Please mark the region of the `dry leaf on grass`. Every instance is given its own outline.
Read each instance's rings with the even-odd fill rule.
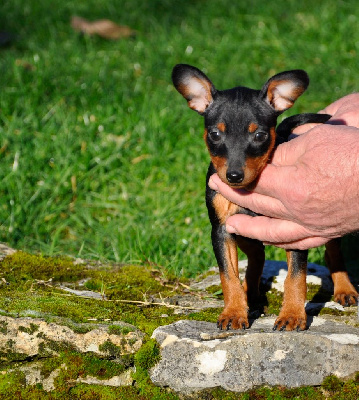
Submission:
[[[72,28],[77,31],[91,35],[98,35],[104,38],[114,40],[134,36],[136,32],[127,26],[120,26],[110,20],[105,19],[101,20],[97,20],[92,22],[80,17],[74,16],[71,21]]]
[[[28,62],[21,59],[16,59],[15,61],[15,65],[23,68],[28,71],[32,71],[36,70],[36,67]]]

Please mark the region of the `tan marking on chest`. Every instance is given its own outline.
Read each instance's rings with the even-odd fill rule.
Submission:
[[[221,194],[216,194],[213,200],[213,205],[215,209],[216,213],[217,216],[221,224],[224,225],[228,217],[233,215],[237,213],[240,209],[240,207],[224,198]]]

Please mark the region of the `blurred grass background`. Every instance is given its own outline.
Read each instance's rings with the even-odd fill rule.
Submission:
[[[205,176],[209,158],[202,138],[203,124],[202,118],[190,111],[172,86],[170,78],[172,67],[177,63],[189,63],[203,69],[220,89],[241,85],[259,89],[272,74],[289,69],[304,68],[312,78],[309,89],[285,116],[300,112],[314,112],[343,95],[359,90],[358,74],[359,48],[359,4],[357,0],[337,1],[253,1],[155,0],[151,1],[81,0],[76,2],[69,0],[3,0],[0,4],[0,30],[14,34],[13,42],[0,50],[0,240],[21,249],[39,252],[47,255],[68,254],[85,258],[107,259],[128,263],[154,263],[176,273],[195,274],[215,264],[210,239],[210,227],[204,203]],[[71,28],[70,19],[74,14],[91,20],[107,18],[136,30],[136,38],[113,41],[80,35]],[[266,255],[273,259],[285,259],[285,251],[269,248]],[[315,249],[310,252],[310,261],[323,262],[323,249]]]

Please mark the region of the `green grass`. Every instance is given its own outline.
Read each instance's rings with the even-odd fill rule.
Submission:
[[[338,97],[359,89],[357,77],[359,43],[357,39],[359,5],[356,0],[340,2],[290,0],[278,2],[217,0],[213,1],[168,0],[140,1],[89,0],[85,1],[3,0],[0,5],[0,28],[17,35],[11,46],[0,50],[0,239],[17,248],[40,252],[47,255],[64,254],[96,259],[107,259],[129,263],[156,263],[176,273],[194,274],[215,264],[209,237],[210,229],[203,197],[208,155],[202,139],[203,123],[200,117],[189,110],[170,82],[171,69],[177,63],[189,63],[204,69],[219,88],[243,85],[260,88],[269,76],[286,69],[304,68],[312,79],[309,90],[290,113],[318,110]],[[109,18],[118,23],[129,25],[138,32],[134,39],[109,41],[96,37],[84,37],[73,31],[70,24],[72,14],[90,19]],[[269,249],[269,258],[284,259],[284,251]],[[322,261],[322,250],[312,250],[311,261]]]

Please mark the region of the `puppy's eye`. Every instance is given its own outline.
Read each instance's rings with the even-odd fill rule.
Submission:
[[[258,143],[261,143],[265,141],[268,137],[268,133],[260,131],[258,132],[256,132],[254,136],[254,141]]]
[[[214,130],[209,133],[209,137],[211,141],[215,142],[215,143],[220,141],[222,137],[221,133],[218,131]]]

